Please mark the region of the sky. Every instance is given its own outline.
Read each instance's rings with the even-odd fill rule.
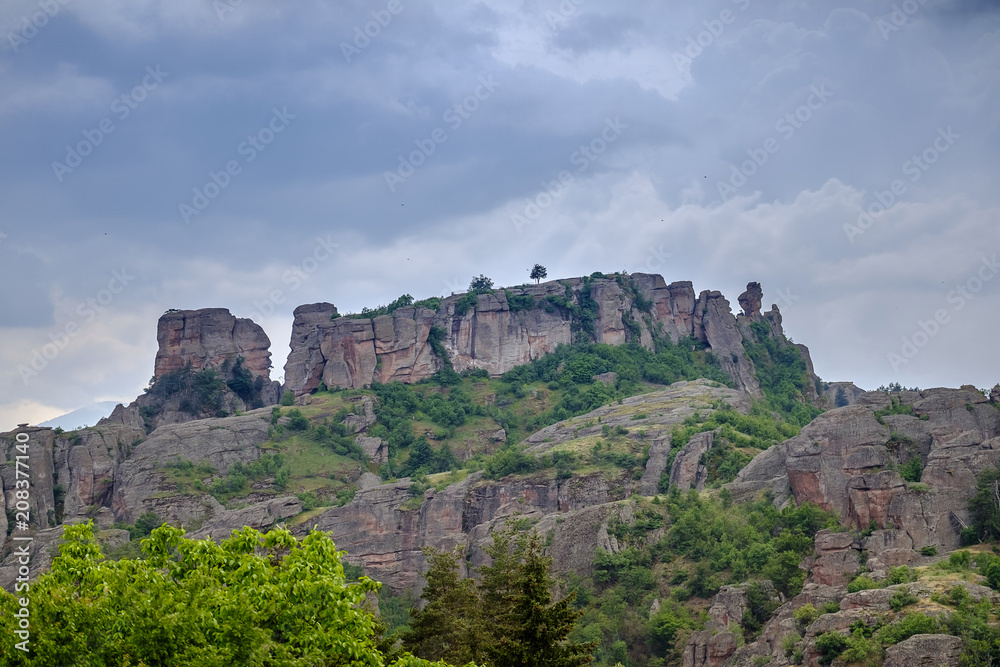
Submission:
[[[762,283],[765,305],[778,304],[789,337],[810,347],[817,373],[826,381],[852,381],[867,390],[896,380],[907,386],[992,386],[1000,381],[996,336],[1000,317],[1000,88],[1000,2],[971,0],[695,1],[520,0],[3,0],[0,14],[0,430],[45,420],[96,401],[134,399],[152,376],[157,318],[166,310],[222,307],[262,324],[271,339],[276,378],[281,378],[295,305],[329,300],[345,313],[386,303],[406,292],[420,299],[463,290],[474,275],[485,274],[501,286],[522,284],[537,261],[552,279],[612,271],[649,272],[725,293],[732,305],[750,280]]]

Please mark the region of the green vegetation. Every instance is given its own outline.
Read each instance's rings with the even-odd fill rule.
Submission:
[[[679,664],[684,645],[691,631],[702,628],[706,603],[722,585],[743,583],[749,578],[769,581],[778,591],[791,596],[801,589],[805,573],[797,567],[803,556],[812,554],[814,534],[820,529],[837,525],[833,515],[808,504],[779,511],[766,499],[738,506],[722,495],[670,492],[663,503],[660,498],[636,500],[632,523],[609,521],[608,530],[623,548],[617,553],[599,551],[595,557],[593,580],[571,577],[567,588],[577,593],[575,605],[585,613],[570,637],[578,641],[597,641],[596,665],[635,664]],[[751,581],[746,588],[751,610],[741,621],[745,638],[753,638],[775,609],[775,596],[765,587]],[[648,611],[654,598],[662,601],[659,612]],[[649,541],[650,534],[667,529],[659,540]]]
[[[400,308],[414,305],[414,300],[412,296],[408,294],[403,294],[395,300],[386,305],[382,305],[375,308],[371,308],[363,307],[360,313],[351,313],[343,315],[343,317],[354,319],[371,319],[383,315],[388,315]]]
[[[690,440],[695,434],[710,431],[717,431],[711,448],[702,462],[708,467],[708,483],[712,488],[733,480],[738,472],[759,452],[798,434],[799,427],[780,419],[760,402],[754,404],[749,415],[743,415],[724,402],[719,401],[713,407],[717,410],[704,417],[700,412],[688,417],[671,431],[671,450],[668,460],[668,471],[675,456]],[[667,476],[661,482],[661,491],[667,491]]]
[[[969,544],[990,539],[1000,539],[1000,503],[997,499],[1000,495],[1000,465],[985,469],[978,477],[977,481],[976,492],[969,502],[968,507],[972,521],[970,526],[962,530],[963,543]]]
[[[540,264],[536,263],[533,267],[530,272],[530,279],[535,280],[537,285],[541,280],[547,277],[547,269]]]
[[[486,549],[492,565],[481,568],[481,582],[458,578],[458,554],[454,552],[436,553],[428,549],[431,566],[422,595],[427,604],[421,611],[412,611],[411,627],[402,636],[404,647],[420,657],[457,663],[473,662],[499,667],[571,667],[588,663],[596,644],[568,640],[580,612],[572,607],[575,595],[570,594],[553,601],[554,581],[549,574],[552,559],[543,555],[541,540],[537,533],[519,534],[511,523],[503,529],[493,532],[493,541]]]
[[[823,411],[808,401],[808,389],[812,383],[809,376],[806,363],[797,347],[790,342],[772,336],[768,322],[758,321],[750,324],[753,340],[744,337],[744,346],[756,369],[756,374],[768,408],[780,414],[789,422],[800,427],[806,425]]]
[[[4,591],[0,592],[0,627],[7,640],[0,647],[0,662],[6,665],[44,665],[48,667],[104,667],[108,665],[170,665],[200,667],[212,665],[344,665],[430,667],[429,663],[404,654],[390,657],[380,650],[377,621],[364,605],[367,593],[377,591],[380,584],[364,577],[348,585],[337,548],[327,535],[314,531],[300,542],[285,530],[273,530],[265,535],[247,527],[217,545],[210,540],[188,540],[182,530],[167,525],[156,529],[143,543],[144,559],[103,560],[93,534],[91,523],[66,526],[60,552],[49,570],[31,583],[31,634],[23,652],[16,646],[18,598]]]

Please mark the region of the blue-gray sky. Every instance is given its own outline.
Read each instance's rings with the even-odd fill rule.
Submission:
[[[43,420],[94,401],[134,399],[152,374],[156,319],[167,308],[225,307],[266,327],[280,377],[294,306],[326,299],[344,312],[388,302],[406,291],[419,298],[457,291],[482,272],[504,286],[525,282],[533,262],[545,264],[552,278],[618,270],[649,271],[724,292],[733,304],[748,281],[762,282],[766,304],[779,303],[791,338],[810,346],[819,376],[871,388],[892,381],[921,386],[992,385],[1000,380],[996,338],[1000,307],[1000,178],[999,102],[1000,8],[996,2],[945,0],[634,2],[599,0],[390,1],[258,0],[5,0],[0,9],[0,369],[0,428]]]

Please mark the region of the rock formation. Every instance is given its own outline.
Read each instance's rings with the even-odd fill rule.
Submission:
[[[190,363],[193,370],[197,371],[210,366],[219,368],[227,359],[232,365],[240,355],[244,358],[244,365],[255,376],[262,376],[268,380],[271,366],[270,340],[260,326],[248,319],[234,317],[226,308],[210,308],[198,310],[181,310],[169,311],[159,318],[157,330],[158,351],[155,360],[154,377],[158,379],[167,373],[178,370]]]
[[[868,392],[854,405],[828,411],[803,428],[801,434],[757,456],[729,486],[736,500],[749,498],[762,489],[772,490],[779,505],[791,496],[798,502],[812,502],[838,513],[848,523],[861,530],[871,525],[905,533],[906,552],[932,546],[949,550],[959,545],[961,527],[969,522],[966,506],[975,486],[978,473],[1000,462],[1000,411],[972,387],[959,389],[931,389],[918,392],[906,391],[898,393]],[[905,483],[897,468],[919,458],[920,483]]]
[[[675,343],[688,338],[703,342],[740,389],[760,396],[754,369],[743,345],[744,336],[752,335],[746,323],[767,320],[776,335],[781,335],[780,315],[775,307],[763,316],[759,311],[760,285],[752,282],[742,297],[745,313],[735,318],[725,297],[720,292],[704,291],[697,297],[690,282],[677,282],[667,285],[659,274],[635,274],[618,278],[576,278],[505,289],[476,296],[475,305],[464,312],[459,307],[466,295],[453,295],[442,300],[437,310],[412,306],[398,309],[388,315],[359,319],[339,316],[333,304],[320,303],[301,306],[295,310],[288,362],[285,367],[285,388],[300,396],[316,389],[322,383],[329,387],[359,388],[374,382],[415,382],[429,377],[443,366],[428,340],[433,327],[443,332],[441,343],[456,371],[478,368],[496,376],[554,350],[557,345],[583,338],[602,343],[621,344],[632,340],[652,349],[654,333],[669,337]],[[587,306],[579,311],[593,313],[592,319],[573,314],[572,304]],[[513,309],[508,301],[508,296],[518,298]],[[534,300],[529,307],[523,307],[526,296]]]

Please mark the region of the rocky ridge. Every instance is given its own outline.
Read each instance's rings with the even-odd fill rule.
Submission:
[[[436,310],[411,305],[371,319],[340,317],[332,303],[302,305],[295,310],[288,362],[285,367],[285,388],[298,396],[311,392],[323,383],[328,387],[358,388],[374,382],[414,382],[431,377],[444,363],[435,355],[429,337],[435,327],[444,333],[442,343],[456,371],[481,368],[496,376],[554,350],[558,344],[570,344],[584,335],[594,342],[616,345],[632,341],[652,349],[654,334],[667,336],[675,343],[687,337],[704,342],[739,389],[757,397],[760,393],[753,366],[742,343],[751,322],[766,321],[777,336],[781,334],[781,318],[776,306],[766,313],[760,311],[762,292],[759,283],[751,283],[739,300],[745,310],[734,317],[728,301],[720,292],[706,290],[697,295],[689,281],[666,284],[660,275],[638,273],[627,277],[575,278],[499,290],[476,296],[475,305],[462,313],[463,294],[444,298]],[[573,314],[572,303],[592,308],[592,320]],[[530,297],[532,306],[524,307],[522,299]],[[508,299],[518,299],[513,307]],[[799,348],[808,357],[808,349]]]

